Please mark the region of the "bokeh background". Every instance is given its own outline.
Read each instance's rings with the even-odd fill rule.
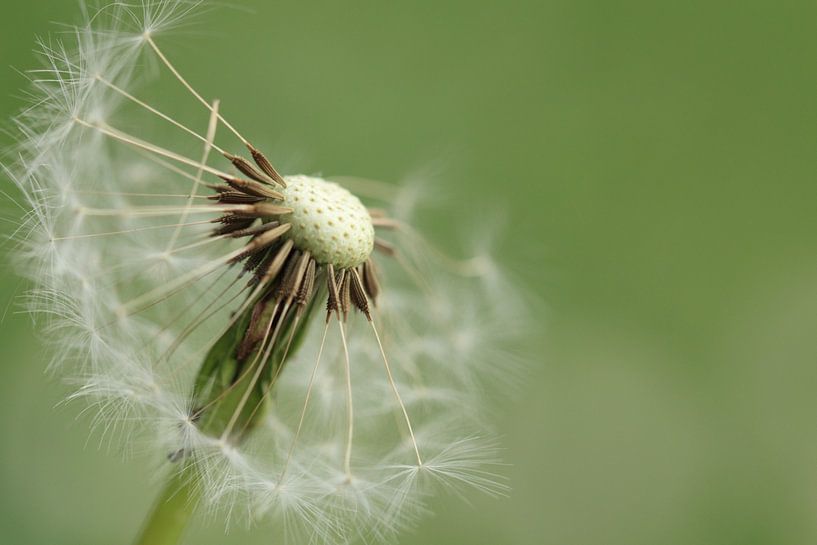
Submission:
[[[260,143],[275,149],[286,170],[360,175],[392,182],[428,172],[446,203],[429,216],[428,225],[449,248],[483,216],[504,218],[496,232],[500,255],[531,297],[530,367],[523,388],[509,396],[498,416],[514,493],[507,500],[440,498],[435,516],[401,539],[401,545],[684,544],[796,544],[817,542],[817,28],[817,3],[806,1],[657,1],[547,0],[495,2],[442,0],[321,2],[244,0],[202,15],[192,32],[164,38],[163,46],[207,96],[222,98],[223,110]],[[44,374],[45,356],[28,319],[16,312],[15,299],[26,287],[4,266],[0,278],[0,399],[0,543],[15,545],[109,545],[130,542],[155,493],[146,460],[99,448],[77,406],[58,406],[68,388]],[[5,120],[22,105],[18,70],[31,67],[34,35],[59,30],[53,21],[77,22],[79,9],[72,0],[5,2],[0,19],[0,112]],[[197,545],[266,543],[263,527],[248,531],[201,523],[187,541]]]

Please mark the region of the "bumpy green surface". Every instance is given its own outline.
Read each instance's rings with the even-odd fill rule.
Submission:
[[[318,178],[300,175],[286,177],[288,186],[283,192],[285,196],[284,205],[295,209],[292,213],[283,217],[284,221],[291,221],[292,227],[288,234],[298,249],[309,251],[320,264],[331,264],[338,268],[354,267],[366,261],[373,249],[374,241],[374,230],[369,213],[357,197],[337,184]]]

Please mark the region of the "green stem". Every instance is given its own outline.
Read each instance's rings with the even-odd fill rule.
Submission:
[[[254,357],[266,348],[258,346],[257,351],[238,359],[239,347],[247,335],[259,331],[251,331],[255,307],[222,335],[206,356],[197,376],[193,394],[197,408],[191,416],[200,432],[214,438],[228,435],[231,443],[238,445],[252,430],[260,417],[263,405],[281,366],[285,364],[284,356],[294,354],[303,340],[309,319],[318,306],[319,297],[314,296],[302,316],[299,311],[285,314],[284,323],[279,324],[281,337],[292,341],[274,346],[268,360]],[[195,470],[183,471],[179,468],[171,468],[171,473],[143,527],[134,545],[178,545],[196,509],[200,496],[195,480]],[[267,305],[262,300],[256,327],[271,324],[274,305]],[[251,361],[259,368],[244,368]],[[178,453],[183,458],[187,452],[181,449]],[[260,381],[263,370],[267,374]],[[259,339],[264,336],[262,327]]]
[[[190,474],[184,475],[172,468],[172,473],[169,477],[143,527],[134,545],[178,545],[198,504],[198,494],[196,484],[190,482]]]

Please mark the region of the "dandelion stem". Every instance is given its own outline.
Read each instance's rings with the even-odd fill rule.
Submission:
[[[190,476],[179,472],[174,468],[146,520],[134,545],[177,545],[180,541],[197,506],[198,500],[198,493],[195,483],[190,481]]]

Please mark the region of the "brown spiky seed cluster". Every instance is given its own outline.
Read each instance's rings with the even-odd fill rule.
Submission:
[[[370,250],[351,266],[339,266],[330,259],[321,259],[308,244],[299,244],[301,238],[290,236],[297,230],[307,226],[297,224],[292,216],[296,209],[286,202],[287,181],[275,170],[264,154],[251,145],[246,144],[256,166],[246,159],[229,153],[223,154],[245,178],[223,174],[219,176],[224,183],[207,185],[215,192],[209,198],[224,209],[223,215],[212,221],[217,224],[211,236],[245,240],[245,244],[238,255],[232,258],[231,264],[243,263],[242,274],[252,274],[249,284],[258,300],[253,307],[253,322],[257,322],[271,301],[278,307],[274,314],[285,315],[291,307],[299,315],[307,307],[318,285],[325,282],[327,294],[327,321],[332,314],[345,321],[354,307],[371,319],[370,302],[374,304],[380,292],[380,284]],[[264,333],[251,325],[239,351],[239,357],[246,357],[261,340]],[[364,209],[369,227],[394,227],[381,211]],[[375,240],[372,247],[392,256],[395,250],[384,241]],[[354,206],[340,198],[337,206]],[[327,240],[327,244],[342,244],[342,241]],[[355,196],[342,191],[359,204]],[[297,182],[307,177],[293,177]],[[322,184],[330,184],[322,180],[313,179]],[[335,235],[325,234],[333,239]]]

